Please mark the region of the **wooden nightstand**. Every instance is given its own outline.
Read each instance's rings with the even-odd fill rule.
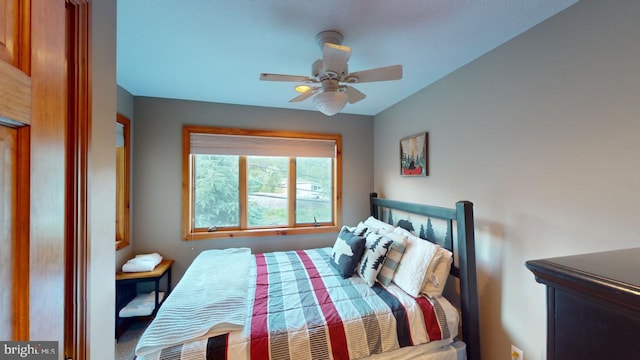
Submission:
[[[168,259],[163,259],[152,271],[144,272],[116,272],[116,328],[115,332],[116,340],[126,330],[132,318],[121,318],[119,315],[120,310],[128,304],[137,294],[137,283],[153,282],[155,287],[155,304],[153,312],[149,317],[153,317],[162,303],[167,297],[171,290],[171,270],[174,260]],[[167,285],[164,297],[162,301],[159,299],[160,281],[166,275]]]

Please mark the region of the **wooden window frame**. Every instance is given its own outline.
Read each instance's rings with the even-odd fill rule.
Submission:
[[[183,129],[183,163],[182,176],[183,180],[182,193],[182,237],[185,241],[227,238],[310,234],[330,232],[337,232],[341,226],[342,213],[341,198],[342,171],[341,134],[325,134],[289,131],[240,129],[233,128],[193,126],[185,125]],[[336,152],[333,161],[333,183],[332,194],[333,218],[331,222],[311,224],[295,224],[295,220],[287,226],[252,228],[247,228],[247,215],[246,206],[241,206],[240,217],[240,227],[217,229],[213,231],[203,228],[194,228],[194,178],[195,172],[190,141],[192,133],[218,134],[248,136],[258,136],[309,139],[328,140],[336,141]],[[240,156],[239,173],[240,205],[247,203],[247,191],[246,156]],[[288,199],[288,219],[295,219],[296,186],[289,186]],[[295,179],[295,157],[289,157],[289,184]]]

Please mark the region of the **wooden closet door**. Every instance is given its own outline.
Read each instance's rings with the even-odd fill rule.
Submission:
[[[29,221],[29,138],[32,110],[30,50],[30,2],[22,0],[0,0],[0,164],[2,168],[0,175],[0,285],[0,339],[17,340],[26,340],[29,336]],[[18,167],[20,161],[24,166]]]
[[[0,3],[0,17],[4,21],[1,23],[5,26],[0,26],[0,59],[17,67],[19,67],[18,62],[20,51],[20,41],[16,41],[20,33],[20,5],[18,0],[2,0]]]
[[[4,195],[1,203],[12,203],[12,222],[11,261],[0,263],[2,277],[10,273],[12,286],[5,286],[3,281],[0,287],[2,294],[11,299],[11,306],[2,304],[3,314],[10,314],[11,325],[1,324],[0,332],[10,331],[10,337],[0,336],[4,340],[19,340],[58,341],[62,346],[64,338],[64,323],[65,273],[64,260],[65,238],[65,136],[67,124],[66,30],[65,0],[0,0],[0,127],[15,133],[15,176],[10,195]],[[8,247],[1,230],[3,238],[0,246]],[[8,166],[2,159],[3,173]],[[60,359],[63,353],[60,348]],[[11,200],[3,199],[10,196]]]
[[[13,298],[14,279],[13,268],[13,255],[15,236],[15,224],[16,170],[16,143],[17,133],[16,129],[0,126],[0,265],[0,284],[2,284],[0,291],[0,339],[13,339],[13,325],[14,319]]]
[[[31,66],[30,62],[31,58],[30,0],[0,0],[0,115],[5,122],[9,122],[15,125],[27,125],[31,123]]]

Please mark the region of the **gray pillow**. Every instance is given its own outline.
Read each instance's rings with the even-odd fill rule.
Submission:
[[[339,272],[344,279],[353,276],[357,266],[362,257],[365,245],[365,239],[356,235],[348,230],[346,227],[343,227],[337,238],[332,250],[330,257],[330,262]]]

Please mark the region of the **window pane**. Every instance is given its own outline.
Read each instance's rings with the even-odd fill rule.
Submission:
[[[332,222],[332,169],[333,167],[331,158],[306,158],[298,157],[296,160],[296,176],[297,180],[296,191],[296,223]]]
[[[287,196],[289,157],[247,156],[248,178],[248,227],[267,226],[273,226],[288,225],[288,194]]]
[[[194,197],[195,227],[199,228],[239,226],[239,157],[224,155],[204,155],[198,154],[194,156],[195,178],[195,192]]]

